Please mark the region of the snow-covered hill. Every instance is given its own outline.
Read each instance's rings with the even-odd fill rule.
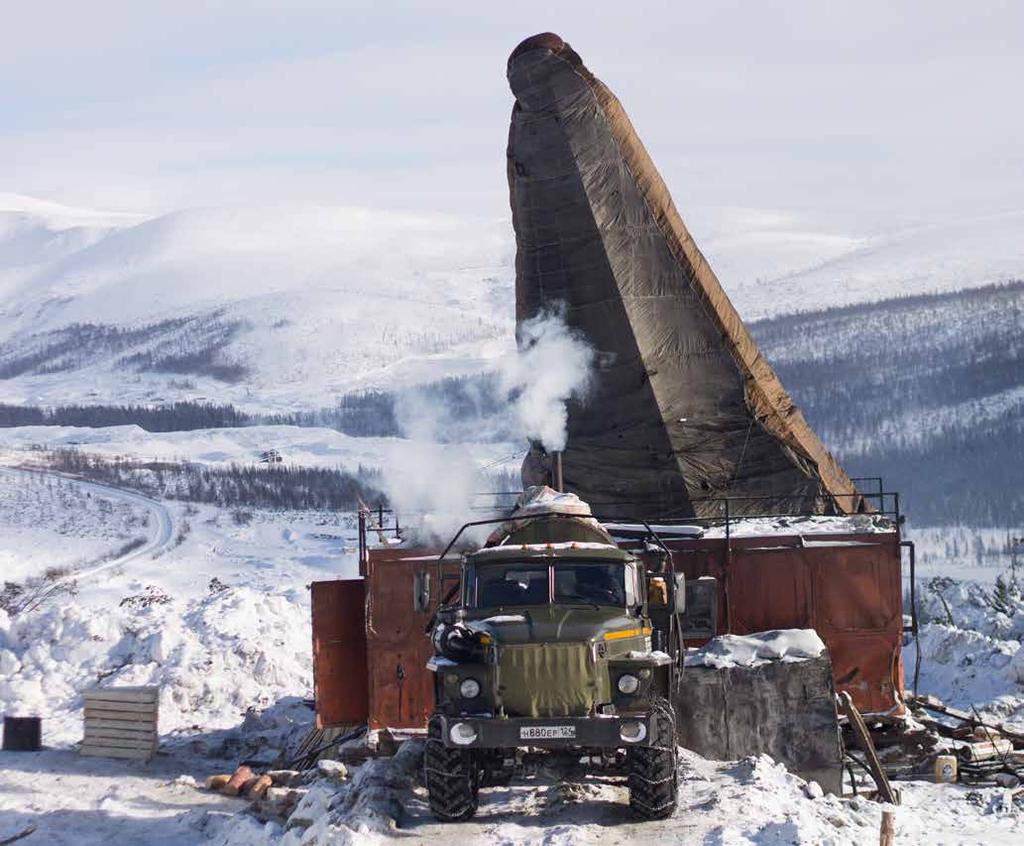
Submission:
[[[512,346],[514,247],[510,222],[332,207],[197,208],[152,218],[69,208],[17,195],[0,194],[0,402],[35,404],[168,401],[178,399],[230,401],[256,411],[330,406],[339,395],[366,388],[390,388],[485,370]],[[750,318],[911,293],[967,287],[1024,276],[1023,212],[868,237],[811,227],[785,214],[732,210],[718,217],[700,241],[743,315]]]
[[[90,215],[30,202],[0,214],[0,364],[3,398],[20,402],[158,400],[181,397],[203,397],[268,408],[325,405],[338,395],[368,385],[395,384],[473,368],[475,358],[495,355],[511,343],[511,247],[504,223],[337,208],[198,209],[137,222],[96,218],[96,225],[78,225]]]
[[[778,270],[781,263],[766,261],[758,274],[752,265],[757,255],[746,259],[747,272],[730,279],[727,273],[721,275],[746,320],[799,311],[877,301],[893,297],[960,290],[1024,277],[1024,213],[1020,211],[910,228],[863,239],[812,239],[812,234],[788,230],[753,232],[721,245],[713,240],[708,246],[713,264],[717,250],[749,250],[762,238],[768,251],[809,258],[816,249],[820,256],[804,265],[793,263],[788,269]]]

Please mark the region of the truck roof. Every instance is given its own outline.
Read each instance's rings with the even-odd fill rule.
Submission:
[[[513,560],[554,558],[578,560],[625,561],[634,560],[632,554],[614,545],[589,542],[575,541],[571,542],[516,544],[486,547],[466,556],[469,563],[480,563]]]

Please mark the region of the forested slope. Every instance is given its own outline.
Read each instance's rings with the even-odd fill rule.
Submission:
[[[786,316],[753,323],[751,329],[784,384],[811,423],[852,475],[883,475],[889,488],[902,491],[906,509],[916,525],[954,523],[1001,526],[1024,522],[1024,281],[958,292],[926,295]]]

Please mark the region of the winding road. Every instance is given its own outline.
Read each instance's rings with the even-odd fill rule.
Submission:
[[[161,502],[135,492],[101,483],[83,480],[74,476],[53,471],[0,466],[0,475],[18,479],[29,477],[48,476],[79,487],[82,491],[106,498],[118,500],[148,510],[151,518],[149,524],[151,533],[144,544],[120,556],[87,564],[48,584],[45,591],[31,598],[21,611],[26,611],[36,607],[63,584],[91,577],[110,569],[126,565],[147,556],[156,556],[170,547],[174,536],[174,521],[169,509]]]

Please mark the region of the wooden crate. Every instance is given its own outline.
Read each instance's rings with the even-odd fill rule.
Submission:
[[[85,690],[84,737],[80,753],[86,755],[119,758],[148,759],[155,753],[158,743],[158,686],[93,688]]]

